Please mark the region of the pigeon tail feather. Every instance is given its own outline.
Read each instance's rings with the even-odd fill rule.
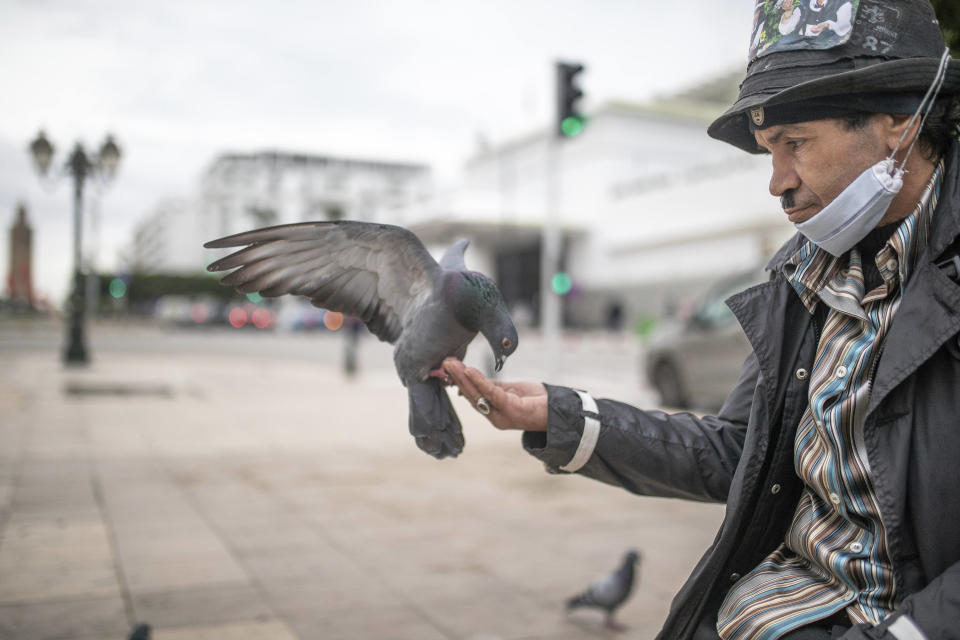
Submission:
[[[423,382],[408,382],[409,410],[409,431],[415,438],[418,447],[435,458],[455,457],[463,450],[464,442],[461,424],[445,389],[440,380],[430,379]]]
[[[596,604],[590,600],[588,594],[584,593],[570,598],[566,603],[566,609],[569,611],[580,607],[589,606],[596,606]]]

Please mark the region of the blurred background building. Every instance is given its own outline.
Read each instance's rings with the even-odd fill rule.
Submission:
[[[212,259],[213,253],[201,247],[208,240],[257,227],[314,220],[358,219],[387,221],[389,210],[425,199],[430,191],[430,169],[424,165],[272,151],[249,153],[225,153],[214,160],[199,180],[197,192],[192,198],[164,200],[138,224],[133,241],[132,269],[139,271],[187,273],[202,271]]]
[[[750,156],[705,136],[706,125],[722,110],[724,90],[737,87],[735,78],[648,105],[607,103],[591,113],[583,135],[559,143],[560,221],[563,231],[562,265],[572,284],[565,302],[566,325],[594,327],[607,322],[613,312],[629,318],[661,313],[668,305],[698,292],[713,279],[752,268],[794,232],[768,194],[769,158]],[[478,239],[476,248],[490,255],[478,258],[482,267],[491,266],[510,301],[535,303],[540,261],[524,257],[540,254],[540,227],[546,215],[547,157],[555,143],[550,131],[543,130],[499,147],[479,151],[465,167],[460,189],[436,196],[428,206],[398,211],[397,220],[413,229],[427,241],[444,244],[460,234]]]
[[[590,112],[586,130],[577,137],[560,141],[546,128],[494,146],[481,141],[453,186],[440,191],[433,189],[430,168],[424,165],[272,151],[221,154],[199,179],[196,193],[191,198],[163,200],[136,228],[131,271],[197,273],[222,254],[201,248],[206,240],[258,227],[312,220],[349,219],[399,224],[413,229],[436,254],[459,236],[472,239],[467,264],[496,278],[510,306],[522,319],[538,322],[543,225],[548,213],[548,154],[552,154],[559,185],[557,217],[562,230],[561,267],[569,278],[564,303],[564,324],[571,327],[632,326],[640,318],[653,318],[703,290],[715,279],[755,267],[794,231],[767,192],[769,158],[752,156],[705,136],[705,126],[733,100],[739,75],[731,74],[675,95],[644,104],[608,102]]]
[[[36,304],[34,297],[32,278],[32,229],[27,220],[27,210],[25,205],[21,204],[17,207],[15,220],[9,231],[9,262],[7,280],[7,302],[13,310],[27,310],[35,308]]]

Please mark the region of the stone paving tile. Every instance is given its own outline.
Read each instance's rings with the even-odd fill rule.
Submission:
[[[559,606],[546,606],[533,599],[512,593],[491,595],[453,602],[429,609],[428,614],[436,625],[443,629],[453,638],[467,638],[473,636],[492,636],[507,640],[519,640],[529,638],[550,638],[558,635],[571,633],[576,627],[572,627]]]
[[[383,582],[361,574],[357,574],[348,579],[340,579],[336,581],[312,580],[308,581],[296,580],[268,580],[260,583],[273,610],[283,617],[300,615],[306,613],[319,616],[335,614],[358,608],[393,607],[405,606],[406,602],[402,595],[386,586]]]
[[[355,608],[319,617],[308,614],[295,614],[290,617],[290,625],[302,639],[345,640],[448,640],[449,636],[418,612],[405,607],[378,606],[373,608]]]
[[[217,555],[211,556],[199,554],[193,557],[177,557],[177,559],[122,565],[127,585],[132,592],[139,593],[224,584],[244,585],[248,583],[248,577],[242,569],[228,557]]]
[[[247,585],[215,585],[207,587],[158,592],[138,593],[133,594],[133,607],[136,619],[149,621],[153,627],[168,627],[215,624],[248,620],[263,621],[273,617],[270,610],[257,590]]]
[[[9,520],[0,545],[0,603],[36,601],[50,599],[63,599],[75,596],[115,596],[120,594],[106,527],[99,519],[55,516],[41,517],[35,514],[25,517],[15,513]]]
[[[401,594],[404,600],[418,607],[429,609],[476,599],[492,598],[502,594],[518,592],[516,588],[494,576],[490,576],[480,567],[450,567],[440,570],[423,569],[419,571],[393,572],[383,578],[384,584]]]
[[[54,512],[62,515],[91,512],[95,512],[98,508],[91,489],[88,477],[79,478],[69,477],[55,482],[33,483],[26,484],[22,479],[16,488],[11,501],[11,508],[17,512],[26,515],[33,513],[49,513]]]
[[[291,632],[287,625],[279,620],[256,622],[244,622],[214,625],[202,625],[179,628],[156,628],[153,633],[152,640],[298,640],[298,637]],[[323,638],[323,636],[302,636],[301,640],[306,640],[310,638]]]
[[[63,515],[56,513],[23,515],[15,511],[10,515],[0,542],[0,555],[7,553],[17,555],[28,554],[42,551],[46,554],[60,550],[68,550],[76,548],[91,549],[101,549],[105,553],[109,553],[109,537],[107,528],[100,518],[99,513],[79,516]]]
[[[0,606],[0,640],[60,640],[96,636],[111,637],[122,640],[129,630],[122,601],[119,597],[104,598],[88,598],[52,601],[28,604]]]
[[[329,542],[323,535],[299,522],[283,519],[279,521],[263,520],[232,526],[222,523],[217,523],[231,549],[241,557],[274,553],[278,555],[300,552],[309,555],[317,549],[330,550]]]
[[[150,563],[170,560],[176,557],[189,557],[199,555],[219,556],[228,561],[229,553],[222,542],[206,527],[190,526],[187,522],[179,524],[175,521],[152,527],[140,527],[134,530],[115,527],[117,549],[126,564]]]
[[[17,570],[11,570],[0,566],[0,604],[19,602],[28,602],[84,596],[119,596],[120,592],[114,569],[110,567],[92,567],[81,568],[54,565],[34,566],[27,565]]]
[[[360,571],[356,563],[339,552],[328,547],[307,549],[299,548],[278,550],[271,548],[243,554],[239,560],[250,576],[259,581],[266,583],[308,581],[335,583],[348,580]]]

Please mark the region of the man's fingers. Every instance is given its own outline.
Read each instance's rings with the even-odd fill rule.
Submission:
[[[511,420],[510,415],[514,408],[515,397],[500,384],[485,377],[479,370],[467,367],[465,371],[468,382],[472,383],[478,395],[469,397],[475,399],[481,397],[485,399],[491,410],[486,417],[498,428],[503,428],[509,424]]]
[[[461,361],[450,358],[443,362],[443,370],[448,374],[459,389],[461,394],[467,398],[469,402],[475,406],[475,402],[481,395],[473,381],[468,377],[466,368]]]
[[[462,362],[454,359],[446,359],[442,365],[444,370],[458,387],[461,393],[474,408],[478,408],[478,402],[482,397],[486,402],[486,406],[491,410],[484,414],[492,420],[495,413],[502,409],[505,398],[505,392],[487,378],[477,369],[465,366]]]
[[[468,380],[480,394],[490,400],[493,395],[501,390],[498,388],[477,369],[468,367],[465,371]]]
[[[500,390],[493,385],[479,370],[466,366],[465,371],[463,390],[466,397],[474,407],[478,406],[478,401],[482,398],[486,401],[486,405],[490,410],[482,412],[489,416],[501,408],[502,399],[497,394]]]

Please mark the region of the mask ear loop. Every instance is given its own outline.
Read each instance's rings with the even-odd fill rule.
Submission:
[[[940,60],[936,75],[916,111],[909,121],[895,148],[887,158],[891,161],[905,138],[912,128],[920,114],[923,113],[917,133],[909,146],[899,169],[895,168],[895,162],[891,162],[891,171],[901,173],[919,137],[919,133],[922,129],[945,79],[947,68],[951,59],[949,48],[945,48]]]

